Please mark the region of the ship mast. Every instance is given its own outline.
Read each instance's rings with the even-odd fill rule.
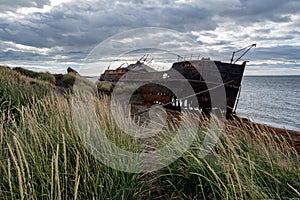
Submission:
[[[233,52],[232,55],[230,62],[232,65],[232,63],[234,64],[238,61],[247,53],[254,47],[256,47],[256,44],[253,44],[248,46]],[[242,52],[240,51],[245,51],[244,53],[233,62],[235,54],[239,52]]]

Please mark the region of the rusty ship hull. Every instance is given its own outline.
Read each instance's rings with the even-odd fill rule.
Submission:
[[[230,118],[234,110],[241,84],[246,64],[246,62],[239,64],[226,63],[221,61],[201,60],[195,60],[191,61],[185,61],[175,62],[169,70],[163,71],[149,71],[142,67],[146,64],[139,61],[127,67],[120,67],[117,69],[108,69],[101,75],[99,81],[109,81],[112,85],[112,92],[115,86],[121,82],[124,84],[142,83],[140,87],[133,92],[130,101],[132,107],[142,106],[149,108],[156,104],[163,106],[166,109],[170,111],[182,111],[183,109],[192,110],[199,110],[205,113],[210,113],[214,109],[219,109],[225,114],[226,118]],[[212,90],[218,92],[222,87],[226,94],[224,98],[218,99],[218,103],[214,105],[215,108],[212,107],[211,94]],[[192,91],[185,91],[187,83],[191,86]],[[134,109],[133,114],[140,111],[138,109]],[[222,107],[221,104],[225,104],[226,105]],[[135,70],[137,68],[140,70]]]

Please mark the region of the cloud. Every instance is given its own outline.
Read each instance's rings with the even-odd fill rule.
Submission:
[[[25,59],[25,61],[39,60],[40,57],[41,59],[41,55],[36,53],[24,52],[20,51],[8,50],[6,51],[1,53],[0,58],[1,61],[7,61],[12,60],[16,61],[19,60],[24,61],[24,57]]]
[[[211,20],[212,15],[208,10],[194,7],[188,4],[174,7],[158,5],[149,6],[145,4],[138,6],[132,3],[124,4],[98,4],[92,5],[84,2],[72,3],[56,7],[48,13],[34,13],[29,17],[27,16],[14,22],[1,23],[1,27],[0,36],[2,40],[13,41],[17,43],[39,47],[47,47],[63,45],[68,46],[88,46],[97,43],[114,34],[124,30],[141,27],[147,27],[152,26],[168,28],[180,31],[193,30],[213,29],[217,26],[215,22]]]
[[[43,8],[43,6],[48,5],[50,5],[50,0],[1,0],[0,11],[3,12],[11,11],[15,11],[20,8],[25,7],[30,7]]]
[[[258,43],[259,48],[254,51],[250,58],[255,60],[267,58],[276,60],[280,56],[287,61],[293,59],[298,62],[296,55],[299,51],[300,41],[299,37],[300,15],[300,2],[296,0],[230,0],[226,1],[220,0],[181,0],[145,1],[141,0],[125,1],[92,0],[86,1],[82,0],[74,1],[74,0],[51,7],[46,11],[36,11],[30,7],[42,8],[52,3],[48,0],[30,1],[21,0],[17,1],[9,1],[5,0],[0,7],[0,44],[9,42],[9,46],[0,48],[2,60],[16,59],[23,60],[48,60],[57,62],[80,61],[99,43],[112,35],[135,28],[148,27],[159,27],[172,29],[190,36],[198,41],[199,45],[217,59],[227,59],[233,51],[253,43]],[[45,53],[37,52],[32,48],[49,50]],[[31,48],[19,48],[17,45],[23,45]],[[25,13],[20,8],[29,8]]]
[[[277,1],[269,0],[240,0],[239,4],[235,5],[233,8],[227,9],[220,13],[223,17],[229,17],[230,19],[234,18],[234,20],[244,24],[249,24],[257,22],[262,22],[271,21],[280,23],[281,22],[289,22],[291,19],[289,15],[299,13],[300,2],[297,0],[275,0]]]
[[[299,58],[300,52],[300,46],[296,46],[286,45],[284,46],[277,46],[266,48],[257,48],[250,56],[249,54],[249,59],[256,60],[264,61],[265,60],[272,60],[275,62],[281,61],[281,64],[285,63],[284,62],[288,63],[293,62],[296,64],[300,65],[300,56]]]

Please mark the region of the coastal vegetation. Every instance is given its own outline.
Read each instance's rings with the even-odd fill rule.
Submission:
[[[20,67],[16,67],[12,69],[18,72],[23,75],[28,77],[37,79],[50,82],[51,84],[55,84],[55,79],[54,75],[50,74],[52,73],[46,72],[36,72]]]
[[[201,146],[206,129],[199,130],[198,135],[191,147],[180,158],[170,165],[154,172],[142,173],[131,173],[115,170],[103,164],[89,153],[83,144],[73,120],[70,102],[70,94],[57,92],[53,77],[49,73],[37,74],[20,68],[13,70],[6,67],[0,67],[0,178],[0,199],[275,199],[300,198],[300,174],[299,155],[286,139],[275,135],[268,128],[239,120],[225,122],[226,126],[220,129],[221,135],[220,139],[212,151],[204,158],[200,157]],[[139,151],[141,141],[125,139],[110,113],[108,99],[104,98],[94,100],[98,112],[94,122],[99,124],[103,131],[116,145]],[[69,74],[62,79],[69,87],[75,80],[75,75]],[[167,129],[165,135],[174,134],[171,129]],[[101,85],[109,90],[109,85]]]

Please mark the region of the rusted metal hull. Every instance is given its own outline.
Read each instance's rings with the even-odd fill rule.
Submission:
[[[131,106],[141,105],[149,108],[156,104],[164,106],[167,110],[180,111],[183,109],[194,110],[200,110],[205,113],[209,113],[212,109],[211,94],[212,89],[217,91],[225,88],[226,97],[223,99],[218,99],[219,104],[214,105],[216,108],[220,104],[225,103],[226,107],[219,108],[225,113],[227,118],[230,118],[234,108],[237,98],[243,75],[246,63],[245,61],[242,65],[237,64],[225,63],[218,61],[196,60],[194,61],[187,61],[177,62],[173,64],[172,68],[166,71],[148,72],[133,72],[126,68],[121,68],[114,70],[106,70],[100,77],[99,81],[107,81],[111,82],[113,87],[118,83],[122,82],[124,84],[143,83],[140,87],[133,92],[130,101]],[[192,90],[192,91],[185,91],[188,83]],[[181,94],[180,98],[177,94]],[[195,96],[197,100],[195,101]]]

